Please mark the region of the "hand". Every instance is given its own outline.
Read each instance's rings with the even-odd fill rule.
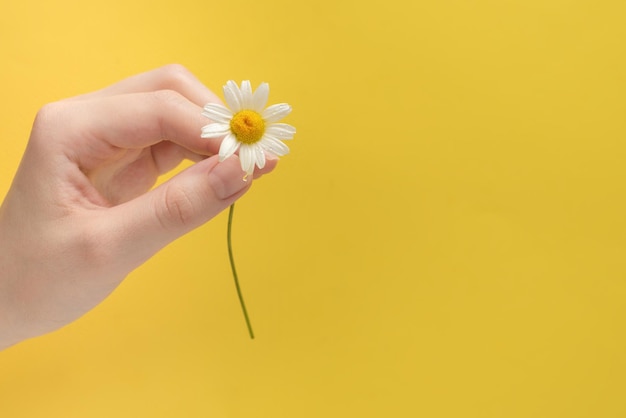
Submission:
[[[245,180],[236,155],[218,164],[219,141],[200,138],[201,127],[207,124],[207,119],[201,115],[203,104],[220,100],[192,75],[181,66],[168,66],[129,78],[102,90],[44,106],[37,115],[28,145],[10,190],[0,210],[0,349],[61,327],[80,317],[107,297],[129,273],[170,242],[208,221],[239,198],[251,187],[252,179]],[[184,158],[197,162],[163,184],[151,190],[158,176],[175,168]],[[270,160],[263,170],[255,172],[254,178],[271,171],[276,163]]]

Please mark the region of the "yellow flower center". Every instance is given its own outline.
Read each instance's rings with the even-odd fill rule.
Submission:
[[[241,110],[233,116],[230,122],[230,128],[235,135],[238,141],[247,144],[251,144],[255,143],[261,139],[265,131],[265,123],[260,114],[252,110]]]

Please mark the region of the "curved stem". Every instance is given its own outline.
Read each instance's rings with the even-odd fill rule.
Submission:
[[[254,335],[250,320],[247,311],[241,290],[236,270],[235,265],[232,248],[231,238],[232,232],[232,222],[234,210],[234,202],[229,209],[228,221],[227,236],[227,241],[229,257],[232,272],[234,279],[237,292],[240,303],[245,319],[249,334],[251,339],[254,339]]]

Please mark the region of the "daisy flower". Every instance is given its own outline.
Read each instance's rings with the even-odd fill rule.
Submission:
[[[219,160],[222,161],[231,156],[238,150],[242,170],[246,172],[246,176],[252,175],[255,165],[260,168],[264,167],[268,153],[277,156],[282,156],[288,154],[289,148],[281,141],[292,139],[296,131],[295,127],[284,123],[275,123],[291,112],[291,107],[287,103],[276,104],[265,108],[269,94],[269,87],[268,83],[262,83],[253,94],[250,81],[242,81],[240,88],[234,81],[228,81],[223,88],[225,100],[228,107],[214,103],[205,104],[202,114],[214,122],[202,127],[201,138],[215,138],[224,137],[219,150]]]

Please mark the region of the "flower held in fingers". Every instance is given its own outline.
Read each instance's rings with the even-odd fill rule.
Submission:
[[[218,138],[223,137],[219,152],[219,160],[222,161],[231,156],[238,150],[242,170],[246,173],[245,180],[247,176],[253,174],[255,166],[261,168],[265,166],[267,154],[282,156],[288,154],[289,148],[281,141],[292,139],[296,131],[293,126],[277,122],[291,112],[291,107],[285,103],[273,105],[265,108],[269,94],[269,87],[268,83],[262,83],[253,94],[250,81],[243,81],[240,88],[234,81],[228,81],[223,88],[225,100],[228,107],[214,103],[205,104],[203,114],[214,122],[202,127],[201,138]],[[234,203],[230,207],[228,222],[227,237],[228,250],[231,268],[241,306],[247,325],[250,337],[254,339],[254,334],[241,291],[235,265],[231,241]]]
[[[287,103],[276,104],[265,108],[269,94],[269,87],[268,83],[262,83],[253,94],[250,82],[246,80],[242,82],[240,87],[233,81],[228,81],[223,88],[225,100],[228,107],[214,103],[210,103],[204,106],[203,115],[214,121],[202,128],[202,138],[215,138],[224,137],[219,150],[220,162],[231,156],[238,150],[242,169],[248,176],[253,173],[255,165],[260,168],[265,167],[267,153],[277,156],[282,156],[288,154],[289,148],[281,141],[292,139],[296,131],[293,126],[283,123],[276,123],[291,112],[291,108]]]

